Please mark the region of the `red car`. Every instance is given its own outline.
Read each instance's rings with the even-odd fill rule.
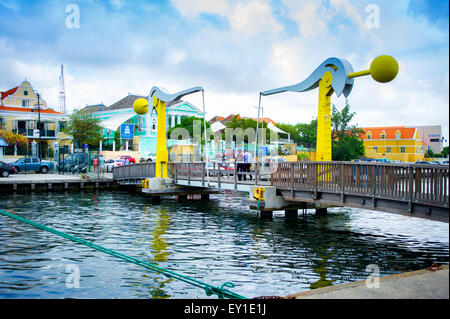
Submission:
[[[122,155],[124,156],[120,156],[116,158],[119,159],[126,161],[124,160],[128,159],[128,161],[131,165],[131,163],[136,163],[135,158],[132,157],[128,155]]]

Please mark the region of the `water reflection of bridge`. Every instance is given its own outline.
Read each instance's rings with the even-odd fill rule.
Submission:
[[[259,163],[255,163],[253,171],[245,174],[253,180],[240,180],[239,173],[235,174],[234,165],[230,163],[198,163],[169,163],[169,175],[177,185],[198,189],[211,188],[241,191],[250,191],[256,186],[275,187],[277,193],[285,200],[294,204],[302,203],[320,206],[345,206],[390,212],[395,213],[445,222],[449,223],[449,165],[429,165],[343,162],[280,162],[275,169],[268,169]],[[142,179],[155,176],[155,163],[143,163],[114,168],[113,173],[114,180],[120,184],[136,185],[141,183]]]

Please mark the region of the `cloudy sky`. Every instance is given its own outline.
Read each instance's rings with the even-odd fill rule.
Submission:
[[[130,93],[146,95],[154,84],[173,92],[195,86],[205,87],[207,118],[234,113],[256,117],[259,92],[265,90],[301,82],[328,57],[344,58],[350,61],[355,71],[367,69],[375,56],[386,54],[394,56],[401,66],[396,80],[386,84],[377,83],[370,77],[356,78],[352,93],[348,98],[352,111],[356,112],[355,122],[361,126],[442,125],[444,137],[449,138],[449,1],[403,0],[181,0],[148,1],[102,0],[58,1],[54,0],[24,1],[0,0],[0,91],[8,90],[27,78],[52,107],[58,104],[58,78],[60,65],[64,63],[67,106],[69,110],[103,102],[107,106]],[[317,90],[304,93],[287,93],[263,97],[264,116],[287,123],[309,122],[317,113]],[[340,110],[345,104],[345,97],[333,95],[332,101]],[[201,108],[201,94],[194,94],[185,98]]]

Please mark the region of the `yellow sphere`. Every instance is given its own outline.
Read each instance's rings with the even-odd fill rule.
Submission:
[[[381,55],[373,60],[370,66],[370,73],[373,79],[379,82],[384,83],[391,81],[395,78],[399,70],[399,66],[396,60],[392,56],[386,55]]]
[[[148,111],[148,100],[143,98],[140,98],[136,100],[135,101],[133,104],[133,110],[138,114],[142,115],[147,113]]]

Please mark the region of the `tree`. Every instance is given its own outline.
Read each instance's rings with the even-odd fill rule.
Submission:
[[[441,154],[445,157],[448,157],[449,155],[449,146],[445,146],[442,150]]]
[[[8,131],[4,130],[0,130],[0,138],[1,138],[10,146],[12,146],[16,144],[24,144],[28,143],[28,138],[20,134],[18,134]]]
[[[350,125],[351,122],[356,113],[354,112],[350,112],[350,106],[347,99],[346,104],[343,109],[339,112],[335,105],[332,106],[332,114],[331,118],[332,126],[332,140],[337,141],[341,140],[347,136],[359,136],[357,135],[364,132],[355,125]]]
[[[428,158],[432,158],[436,157],[436,153],[435,155],[434,152],[430,149],[428,149],[425,154],[425,157]]]
[[[88,113],[81,113],[78,109],[70,116],[65,129],[63,130],[66,134],[71,135],[81,148],[82,144],[87,144],[92,147],[98,147],[100,142],[102,139],[102,134],[103,128],[99,124],[100,120],[94,118]]]
[[[360,140],[359,136],[363,131],[356,126],[350,124],[353,118],[356,113],[350,111],[350,105],[346,99],[346,104],[340,112],[333,104],[332,109],[331,123],[332,127],[332,160],[341,161],[347,161],[358,158],[364,155],[364,146],[362,140]]]
[[[364,155],[364,146],[362,142],[358,138],[354,136],[346,136],[341,139],[339,143],[335,142],[332,143],[332,159],[339,161],[349,161],[353,159],[359,158]]]
[[[310,123],[299,123],[294,126],[298,129],[299,139],[299,144],[305,147],[310,148],[315,148],[316,146],[317,132],[317,119],[313,119]]]
[[[276,127],[277,127],[281,130],[289,134],[291,139],[295,142],[294,143],[300,144],[300,137],[298,128],[294,125],[285,123],[276,123]]]
[[[227,128],[230,128],[235,130],[237,129],[241,129],[244,133],[248,128],[252,129],[256,136],[257,121],[252,119],[247,119],[239,118],[239,115],[236,115],[226,125]],[[268,124],[264,121],[260,121],[258,128],[260,129],[264,128],[266,131],[266,141],[270,141],[270,131],[267,127]],[[248,136],[244,134],[244,142],[248,144]],[[236,141],[236,135],[234,135],[232,140]],[[225,132],[222,137],[222,139],[226,139],[225,136]],[[261,141],[261,137],[258,137],[258,140]]]
[[[186,129],[189,134],[189,137],[197,139],[202,141],[202,145],[204,142],[204,119],[193,116],[189,117],[186,117],[181,120],[180,124],[175,125],[174,127],[170,128],[168,133],[170,137],[173,131],[180,128]],[[207,129],[211,126],[210,125],[206,120],[206,127]],[[200,136],[195,136],[194,138],[194,134],[200,134]],[[196,125],[200,126],[196,128],[195,125]]]

